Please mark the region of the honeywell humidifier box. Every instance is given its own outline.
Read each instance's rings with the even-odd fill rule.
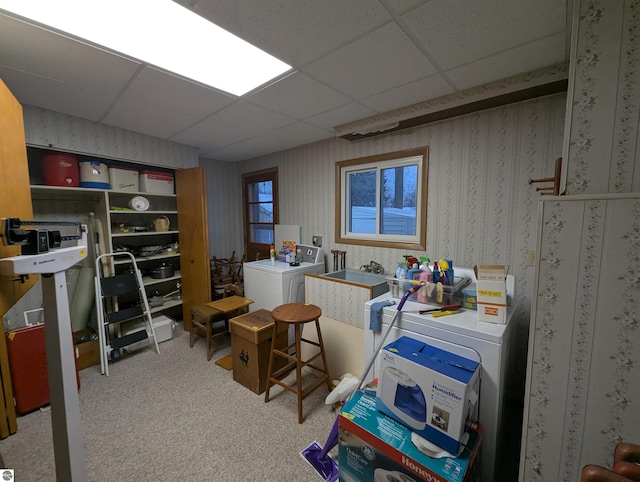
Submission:
[[[508,266],[500,265],[482,265],[478,266],[474,266],[474,270],[477,282],[477,308],[479,321],[503,324],[506,324],[507,300],[507,287],[506,279],[508,270]]]
[[[464,439],[466,422],[475,417],[479,389],[480,363],[408,337],[402,337],[382,348],[376,404],[378,410],[397,420],[429,441],[455,455]]]
[[[338,459],[340,481],[357,482],[413,482],[418,481],[441,482],[457,482],[476,481],[478,473],[477,456],[481,445],[483,430],[481,425],[473,422],[468,428],[468,439],[463,450],[455,456],[443,453],[437,448],[435,454],[432,447],[414,432],[394,419],[376,410],[376,398],[360,390],[344,406],[339,417]]]

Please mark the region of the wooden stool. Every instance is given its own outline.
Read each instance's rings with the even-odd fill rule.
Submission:
[[[265,394],[265,403],[269,401],[270,386],[277,384],[290,391],[297,394],[298,400],[298,423],[303,423],[302,408],[302,401],[317,388],[325,382],[329,391],[331,390],[331,381],[319,324],[319,319],[321,315],[321,309],[315,305],[300,303],[289,303],[274,308],[271,313],[274,323]],[[282,349],[276,348],[276,342],[279,324],[295,325],[295,342]],[[318,339],[318,343],[301,337],[301,325],[314,321]],[[322,375],[303,389],[302,384],[302,370],[306,366],[318,372]],[[319,353],[306,360],[301,359],[301,342],[319,347]],[[281,380],[295,368],[296,372],[296,385],[290,385]],[[281,357],[287,359],[287,365],[273,372],[276,357]],[[311,364],[318,357],[322,358],[323,367],[319,368]],[[295,356],[290,355],[289,350],[295,346]]]
[[[199,305],[191,308],[190,313],[190,324],[189,328],[190,334],[190,347],[193,348],[196,334],[202,334],[206,337],[207,349],[207,360],[210,361],[212,357],[212,340],[215,338],[228,332],[228,324],[225,313],[221,311],[206,305]],[[216,322],[223,322],[222,326],[214,330],[213,325]]]

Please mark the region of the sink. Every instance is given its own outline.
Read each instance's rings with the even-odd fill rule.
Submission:
[[[385,276],[352,269],[345,269],[319,275],[319,276],[329,278],[348,283],[362,286],[370,288],[372,291],[372,299],[388,291],[389,289]]]

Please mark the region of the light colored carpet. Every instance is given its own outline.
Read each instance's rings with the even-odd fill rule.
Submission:
[[[153,481],[318,481],[323,480],[298,453],[316,439],[323,446],[335,420],[335,413],[324,402],[326,391],[321,387],[303,401],[305,420],[301,425],[297,423],[297,405],[295,395],[277,386],[271,389],[271,400],[264,404],[264,394],[258,395],[233,380],[232,373],[207,360],[205,341],[200,337],[190,349],[188,334],[178,327],[173,339],[160,344],[160,355],[148,348],[110,366],[110,377],[101,376],[98,365],[81,371],[80,407],[89,481],[98,482],[120,480]],[[0,441],[0,452],[7,467],[15,470],[15,479],[24,482],[55,481],[55,471],[50,412],[36,411],[18,419],[18,433]],[[230,336],[217,339],[214,356],[218,358],[230,353]]]

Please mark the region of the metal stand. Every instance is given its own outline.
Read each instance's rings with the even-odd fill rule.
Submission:
[[[81,427],[75,360],[65,270],[78,263],[87,256],[86,229],[83,229],[81,239],[77,246],[55,249],[38,254],[17,256],[0,259],[0,276],[8,276],[36,274],[42,274],[43,301],[45,321],[45,335],[49,384],[52,427],[57,481],[65,482],[84,482],[88,479]]]
[[[82,433],[75,359],[69,308],[65,270],[51,275],[43,275],[42,282],[45,324],[45,331],[52,425],[56,471],[56,480],[61,481],[87,481],[87,472]]]

